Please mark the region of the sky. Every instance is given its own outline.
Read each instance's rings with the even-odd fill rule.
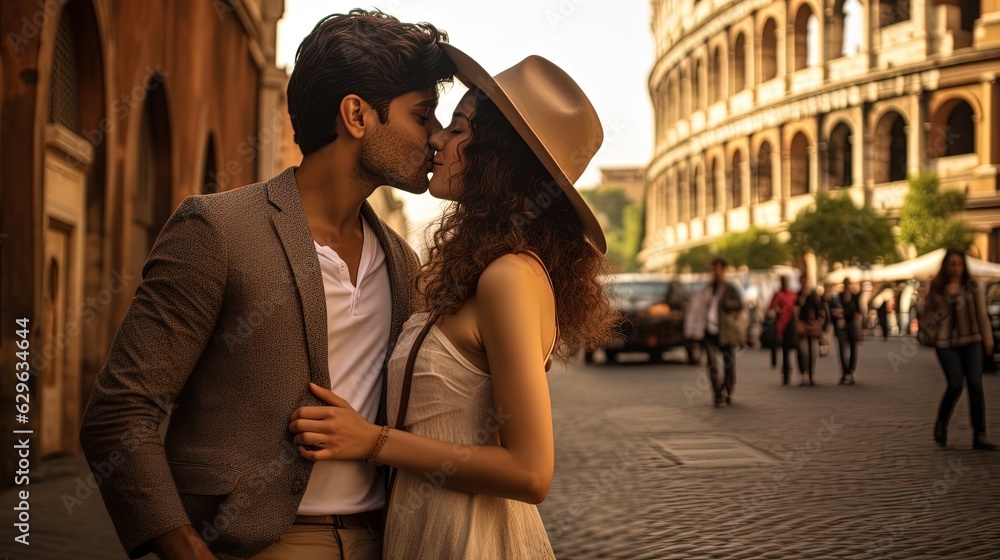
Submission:
[[[600,183],[599,167],[644,166],[650,161],[653,149],[653,113],[647,84],[654,57],[653,37],[650,28],[650,0],[552,0],[510,0],[506,2],[462,2],[455,0],[388,0],[372,3],[331,0],[286,0],[284,17],[277,26],[277,66],[292,69],[296,48],[320,18],[332,13],[345,13],[353,8],[377,8],[408,22],[427,21],[448,32],[450,42],[477,60],[487,71],[496,74],[532,54],[540,55],[557,64],[576,80],[592,101],[604,126],[605,142],[576,186],[583,188]],[[427,195],[413,195],[396,190],[412,227],[420,228],[441,213],[442,203]],[[465,88],[457,83],[441,99],[436,116],[446,125]]]

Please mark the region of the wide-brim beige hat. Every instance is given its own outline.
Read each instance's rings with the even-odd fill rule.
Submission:
[[[583,224],[586,237],[602,254],[607,252],[607,244],[602,227],[594,214],[574,186],[603,142],[603,131],[598,115],[584,92],[572,78],[552,62],[540,56],[532,55],[493,77],[469,56],[446,42],[440,46],[456,65],[456,77],[470,88],[475,87],[483,91],[496,105],[557,182],[571,203]]]

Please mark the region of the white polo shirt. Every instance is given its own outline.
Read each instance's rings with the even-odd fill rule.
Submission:
[[[357,286],[352,285],[348,267],[334,249],[314,243],[318,254],[326,297],[328,335],[329,369],[332,391],[349,402],[359,413],[371,422],[376,420],[383,384],[381,371],[388,345],[391,320],[391,290],[384,252],[368,224],[362,218],[363,246],[357,276]],[[365,464],[364,460],[316,462],[298,510],[299,515],[351,514],[379,509],[385,504],[384,487],[374,468]]]

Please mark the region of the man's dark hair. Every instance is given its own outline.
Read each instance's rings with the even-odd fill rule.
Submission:
[[[717,265],[721,265],[723,269],[724,268],[728,267],[728,263],[723,257],[719,256],[715,256],[709,264],[713,266]]]
[[[287,89],[287,103],[296,142],[304,156],[335,140],[337,136],[335,124],[341,101],[349,94],[358,95],[376,110],[382,123],[387,121],[389,103],[395,98],[410,92],[434,87],[450,80],[455,66],[438,45],[448,40],[447,33],[428,23],[409,24],[382,12],[355,9],[346,14],[334,14],[321,19],[299,46]]]

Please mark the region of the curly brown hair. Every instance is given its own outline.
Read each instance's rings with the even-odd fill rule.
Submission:
[[[617,314],[612,311],[600,276],[610,272],[610,263],[585,237],[582,223],[558,184],[492,101],[477,89],[472,89],[477,102],[470,124],[471,137],[461,145],[460,154],[464,167],[455,201],[440,219],[429,248],[429,257],[415,281],[428,309],[438,307],[446,314],[454,314],[475,292],[479,277],[488,265],[503,254],[532,251],[545,263],[552,280],[560,338],[559,355],[565,358],[582,348],[593,349],[607,342],[617,321]]]

